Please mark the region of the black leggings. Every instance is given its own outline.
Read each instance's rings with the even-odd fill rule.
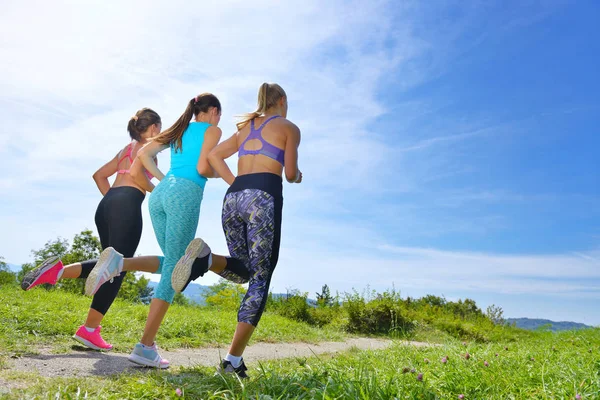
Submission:
[[[243,322],[257,326],[266,305],[271,278],[278,260],[280,241],[282,208],[283,204],[282,189],[282,178],[277,175],[269,173],[257,173],[238,176],[227,192],[224,200],[222,216],[222,223],[230,253],[233,258],[227,260],[227,264],[240,264],[244,266],[249,277],[249,286],[238,312],[238,322]],[[235,281],[233,268],[227,268],[221,275],[226,278]],[[237,281],[241,283],[246,279],[241,279]]]
[[[134,255],[142,235],[142,218],[141,205],[146,195],[134,187],[124,186],[110,189],[99,203],[95,216],[95,221],[99,235],[102,249],[112,247],[127,258]],[[127,272],[123,272],[111,281],[104,283],[93,297],[91,308],[104,315],[109,309],[117,295]],[[97,260],[82,261],[82,268],[80,278],[87,278],[89,274],[96,264]]]

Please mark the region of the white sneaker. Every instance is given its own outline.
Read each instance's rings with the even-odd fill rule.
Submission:
[[[101,254],[95,266],[90,273],[86,281],[85,288],[85,294],[89,296],[93,296],[103,284],[117,276],[122,272],[123,264],[123,255],[119,253],[112,247],[107,247]]]
[[[138,342],[135,346],[132,352],[128,358],[130,361],[139,365],[150,367],[165,369],[169,367],[169,361],[162,358],[158,352],[158,349],[155,342],[151,347],[145,346]]]

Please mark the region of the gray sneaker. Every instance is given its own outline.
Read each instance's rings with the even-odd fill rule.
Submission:
[[[210,247],[200,238],[196,238],[190,242],[184,254],[173,269],[171,280],[172,288],[178,293],[184,291],[190,282],[205,274],[212,264],[212,255]]]
[[[169,367],[169,361],[162,358],[158,352],[158,349],[155,342],[152,347],[145,346],[138,342],[135,346],[132,352],[128,358],[132,362],[144,366],[148,367],[152,367],[161,369],[165,369]]]
[[[86,281],[85,288],[85,294],[92,297],[104,283],[119,275],[122,271],[122,265],[123,255],[118,252],[112,247],[107,247],[101,254],[95,266],[90,273]]]

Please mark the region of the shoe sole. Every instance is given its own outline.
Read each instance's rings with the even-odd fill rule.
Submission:
[[[73,339],[87,347],[94,350],[101,351],[111,351],[113,347],[109,348],[102,348],[98,346],[95,345],[89,341],[83,338],[78,336],[76,334],[72,336]]]
[[[163,369],[167,369],[169,366],[169,364],[160,364],[160,362],[157,366],[153,361],[149,361],[149,360],[143,357],[139,356],[135,354],[130,354],[128,358],[128,360],[138,365],[155,368]]]
[[[105,271],[111,263],[113,259],[119,255],[119,253],[111,247],[109,247],[102,252],[95,266],[90,273],[86,281],[85,286],[85,294],[89,296],[93,296],[98,290],[107,280],[99,284],[103,277]]]
[[[46,272],[55,266],[60,260],[60,256],[54,256],[56,257],[51,257],[43,261],[43,262],[40,266],[29,272],[26,275],[21,283],[21,288],[24,290],[29,290],[35,285],[37,280]]]
[[[201,238],[196,238],[191,241],[184,254],[177,263],[172,273],[171,282],[173,288],[175,292],[180,293],[186,285],[191,275],[193,264],[196,258],[202,256],[203,251],[209,250],[206,255],[210,254],[210,248]]]

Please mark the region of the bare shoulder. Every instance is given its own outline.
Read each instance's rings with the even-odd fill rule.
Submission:
[[[212,126],[211,124],[211,126],[207,128],[206,132],[209,134],[221,136],[222,134],[222,130],[217,126]]]
[[[296,134],[300,134],[300,130],[296,124],[295,124],[291,121],[285,118],[278,118],[277,122],[279,126],[277,126],[281,129],[285,130],[286,133]]]
[[[127,151],[131,148],[135,151],[137,152],[141,146],[134,146],[132,145],[138,142],[130,142],[130,143],[126,145],[119,150],[117,154],[117,157],[121,157],[125,155]]]
[[[289,120],[282,117],[281,122],[281,127],[282,129],[285,133],[287,138],[293,139],[295,140],[299,140],[300,136],[300,130],[298,126]]]

